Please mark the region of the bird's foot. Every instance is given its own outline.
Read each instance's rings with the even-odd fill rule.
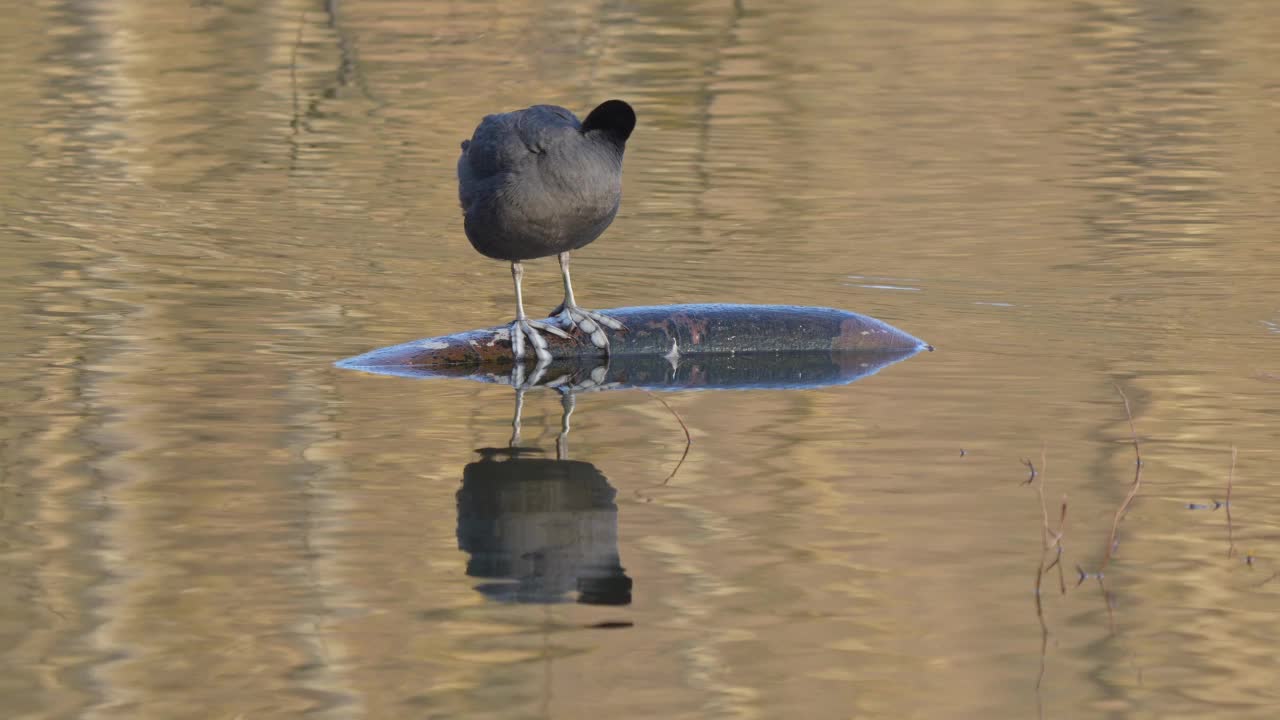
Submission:
[[[589,336],[593,344],[598,348],[609,349],[609,340],[604,328],[620,331],[625,331],[625,327],[620,321],[598,312],[587,310],[575,305],[562,304],[552,311],[551,317],[555,318],[563,328],[576,329],[585,335]]]
[[[563,330],[549,323],[521,318],[513,322],[510,329],[511,340],[514,358],[518,361],[522,361],[525,356],[525,339],[527,338],[533,347],[539,365],[544,365],[552,360],[546,339],[539,333],[546,332],[567,339],[571,339],[569,334]]]

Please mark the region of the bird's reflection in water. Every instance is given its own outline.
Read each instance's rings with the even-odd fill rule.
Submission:
[[[462,486],[457,495],[457,536],[460,549],[469,554],[467,575],[487,580],[475,588],[493,600],[526,603],[560,603],[576,598],[579,603],[599,605],[625,605],[631,602],[632,582],[621,565],[618,547],[618,510],[615,502],[616,490],[592,463],[567,459],[567,435],[575,398],[570,391],[561,395],[564,409],[555,460],[532,456],[541,451],[517,447],[523,392],[518,391],[512,447],[504,449],[486,448],[478,450],[482,458],[465,466]]]
[[[422,353],[438,350],[436,341],[430,339],[388,348],[338,362],[339,366],[376,373],[424,379],[460,378],[509,385],[515,390],[515,409],[509,448],[478,450],[482,457],[464,468],[462,487],[457,494],[459,548],[470,555],[466,574],[486,580],[475,589],[498,601],[537,603],[577,602],[607,605],[629,605],[633,583],[621,566],[618,548],[618,512],[615,489],[592,463],[569,460],[568,437],[576,394],[627,389],[645,390],[786,389],[815,388],[852,383],[919,352],[926,346],[897,351],[853,352],[826,351],[680,354],[674,344],[667,353],[563,358],[527,363],[418,362]],[[521,415],[526,393],[538,389],[559,391],[564,406],[554,460],[541,458],[537,449],[521,447]]]
[[[456,376],[511,385],[515,391],[515,409],[509,448],[479,450],[481,459],[466,466],[457,499],[459,547],[470,555],[467,575],[488,580],[476,588],[490,598],[513,602],[550,603],[569,601],[574,593],[581,603],[619,605],[631,603],[632,583],[619,563],[616,491],[592,463],[569,460],[568,437],[576,394],[627,388],[677,389],[794,388],[850,383],[919,351],[854,353],[815,352],[701,355],[684,358],[678,355],[564,359],[496,368],[391,366],[394,373],[416,377]],[[521,447],[521,417],[526,392],[548,388],[561,393],[563,408],[555,460],[539,458],[540,450]]]

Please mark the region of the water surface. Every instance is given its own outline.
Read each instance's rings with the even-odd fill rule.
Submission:
[[[0,662],[6,716],[16,718],[1022,717],[1271,718],[1277,703],[1279,548],[1280,253],[1277,25],[1265,0],[1146,2],[518,2],[49,2],[14,5],[0,24],[0,253],[0,403]],[[508,455],[514,392],[504,385],[382,377],[334,368],[333,361],[380,346],[497,323],[513,313],[507,268],[477,255],[463,237],[453,172],[459,143],[485,113],[549,101],[582,112],[609,96],[629,99],[641,118],[627,152],[624,207],[608,234],[573,259],[579,300],[589,307],[718,301],[826,305],[881,317],[939,348],[849,385],[812,390],[581,393],[560,456],[561,396],[537,390],[524,397],[521,444],[543,452]],[[1067,495],[1062,593],[1056,569],[1046,575],[1039,616],[1034,591],[1042,547],[1041,481],[1052,527]],[[1133,447],[1118,386],[1129,399],[1146,467],[1108,560],[1108,533],[1134,478]],[[525,301],[548,309],[560,300],[554,262],[528,263]],[[1230,525],[1224,506],[1234,446]],[[1030,486],[1023,458],[1044,470]]]

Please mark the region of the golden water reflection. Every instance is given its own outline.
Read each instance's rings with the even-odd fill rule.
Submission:
[[[1270,718],[1278,698],[1270,667],[1280,633],[1274,610],[1276,429],[1280,163],[1272,8],[1265,0],[1040,2],[567,2],[93,3],[58,0],[13,6],[1,26],[0,331],[10,360],[0,365],[0,565],[0,690],[8,717],[814,717],[1182,716]],[[889,320],[940,349],[848,386],[799,391],[678,392],[665,397],[694,435],[689,459],[666,487],[685,440],[667,409],[643,392],[598,393],[578,401],[572,456],[617,509],[591,501],[609,569],[613,545],[632,585],[630,605],[492,603],[478,591],[459,541],[458,493],[479,448],[501,444],[509,434],[510,388],[359,375],[331,367],[333,360],[404,340],[494,324],[510,311],[505,269],[474,254],[461,235],[453,168],[459,142],[482,114],[541,100],[580,110],[613,95],[633,102],[642,119],[628,151],[624,208],[608,234],[574,259],[579,295],[594,307],[721,301],[831,305]],[[1041,510],[1020,462],[1045,446],[1048,506],[1068,495],[1067,591],[1043,597],[1048,640],[1040,689],[1041,632],[1030,590],[1041,549]],[[1133,470],[1129,431],[1114,385],[1129,394],[1148,467],[1108,573],[1111,609],[1091,583],[1070,587],[1075,566],[1095,571]],[[552,447],[561,407],[542,395],[526,405],[525,440]],[[559,300],[554,266],[533,262],[525,278],[532,307]],[[1233,444],[1232,544],[1222,511],[1186,509],[1223,497]]]

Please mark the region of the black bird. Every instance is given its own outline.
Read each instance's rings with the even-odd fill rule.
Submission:
[[[511,262],[518,316],[510,329],[515,359],[523,359],[525,337],[531,342],[540,363],[550,359],[546,341],[538,330],[569,338],[561,327],[527,318],[522,304],[522,260],[558,255],[565,289],[562,311],[552,316],[563,328],[577,328],[606,352],[610,344],[603,328],[622,329],[621,323],[600,313],[583,309],[575,303],[569,272],[569,253],[596,240],[612,222],[620,205],[622,162],[625,145],[636,124],[634,109],[621,100],[608,100],[591,111],[582,123],[566,108],[541,104],[517,111],[484,117],[469,141],[463,141],[457,168],[460,201],[465,217],[465,233],[475,249],[487,257]]]

